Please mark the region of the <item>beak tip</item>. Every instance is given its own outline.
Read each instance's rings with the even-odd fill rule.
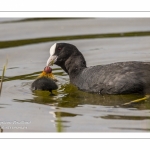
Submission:
[[[46,66],[53,66],[53,62],[48,62],[50,63],[46,63]]]
[[[46,66],[53,66],[53,65],[55,62],[57,58],[57,56],[53,55],[55,56],[50,56],[48,60],[47,61]]]
[[[46,65],[46,66],[50,66],[51,62],[48,58]]]

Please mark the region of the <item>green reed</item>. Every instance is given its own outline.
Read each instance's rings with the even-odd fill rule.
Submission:
[[[61,118],[61,112],[57,112],[57,132],[62,132],[63,130]]]
[[[6,70],[8,62],[8,60],[7,60],[3,68],[2,74],[0,82],[0,97],[1,95],[2,89],[4,77]]]

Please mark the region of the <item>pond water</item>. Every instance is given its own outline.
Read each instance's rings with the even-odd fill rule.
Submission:
[[[30,88],[31,84],[42,71],[49,56],[49,48],[56,42],[65,42],[74,44],[83,54],[87,62],[87,66],[101,65],[115,62],[128,61],[132,60],[150,62],[150,18],[105,18],[63,19],[33,19],[13,18],[8,19],[0,18],[0,77],[7,59],[8,59],[8,63],[4,79],[0,101],[0,123],[1,131],[6,132],[58,132],[58,125],[63,132],[149,132],[150,128],[150,99],[125,107],[121,107],[121,104],[140,98],[144,97],[144,95],[103,95],[88,93],[79,90],[69,83],[69,77],[61,68],[55,65],[53,67],[53,73],[58,80],[59,89],[55,91],[53,96],[46,91],[38,91],[32,92]]]

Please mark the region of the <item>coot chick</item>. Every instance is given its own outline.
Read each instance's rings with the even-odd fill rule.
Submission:
[[[33,90],[39,90],[50,91],[52,94],[52,90],[56,90],[58,87],[56,83],[55,82],[56,80],[53,74],[52,73],[52,67],[51,69],[48,65],[47,67],[45,67],[43,71],[37,79],[32,83],[31,88]]]
[[[70,78],[70,82],[76,86],[81,90],[103,94],[121,94],[142,93],[150,93],[150,63],[148,62],[140,62],[136,61],[124,62],[119,62],[105,65],[101,65],[89,67],[86,66],[86,62],[83,55],[82,54],[77,48],[77,47],[71,44],[65,43],[55,43],[50,49],[50,56],[48,60],[47,61],[47,66],[54,64],[55,64],[61,67],[68,74]]]

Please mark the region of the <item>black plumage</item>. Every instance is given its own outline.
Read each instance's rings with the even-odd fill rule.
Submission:
[[[52,78],[53,77],[52,74],[52,69],[49,67],[45,67],[43,72],[31,85],[31,89],[34,90],[39,90],[48,91],[52,93],[52,90],[56,90],[58,87],[55,81],[57,81]]]
[[[37,79],[32,83],[31,87],[33,91],[34,90],[39,90],[48,91],[52,92],[52,90],[56,90],[58,87],[55,82],[51,79],[46,77],[41,77]]]
[[[57,65],[61,67],[63,70],[67,72],[70,78],[70,82],[76,86],[80,89],[85,91],[103,94],[120,94],[141,93],[150,93],[150,63],[148,62],[140,62],[136,61],[126,62],[119,62],[105,65],[101,65],[89,67],[86,66],[86,62],[83,55],[82,54],[74,45],[66,43],[57,43],[53,49],[55,48],[55,51],[51,49],[50,50],[50,51],[54,51],[53,55],[48,59],[47,65],[51,64],[52,62]]]

